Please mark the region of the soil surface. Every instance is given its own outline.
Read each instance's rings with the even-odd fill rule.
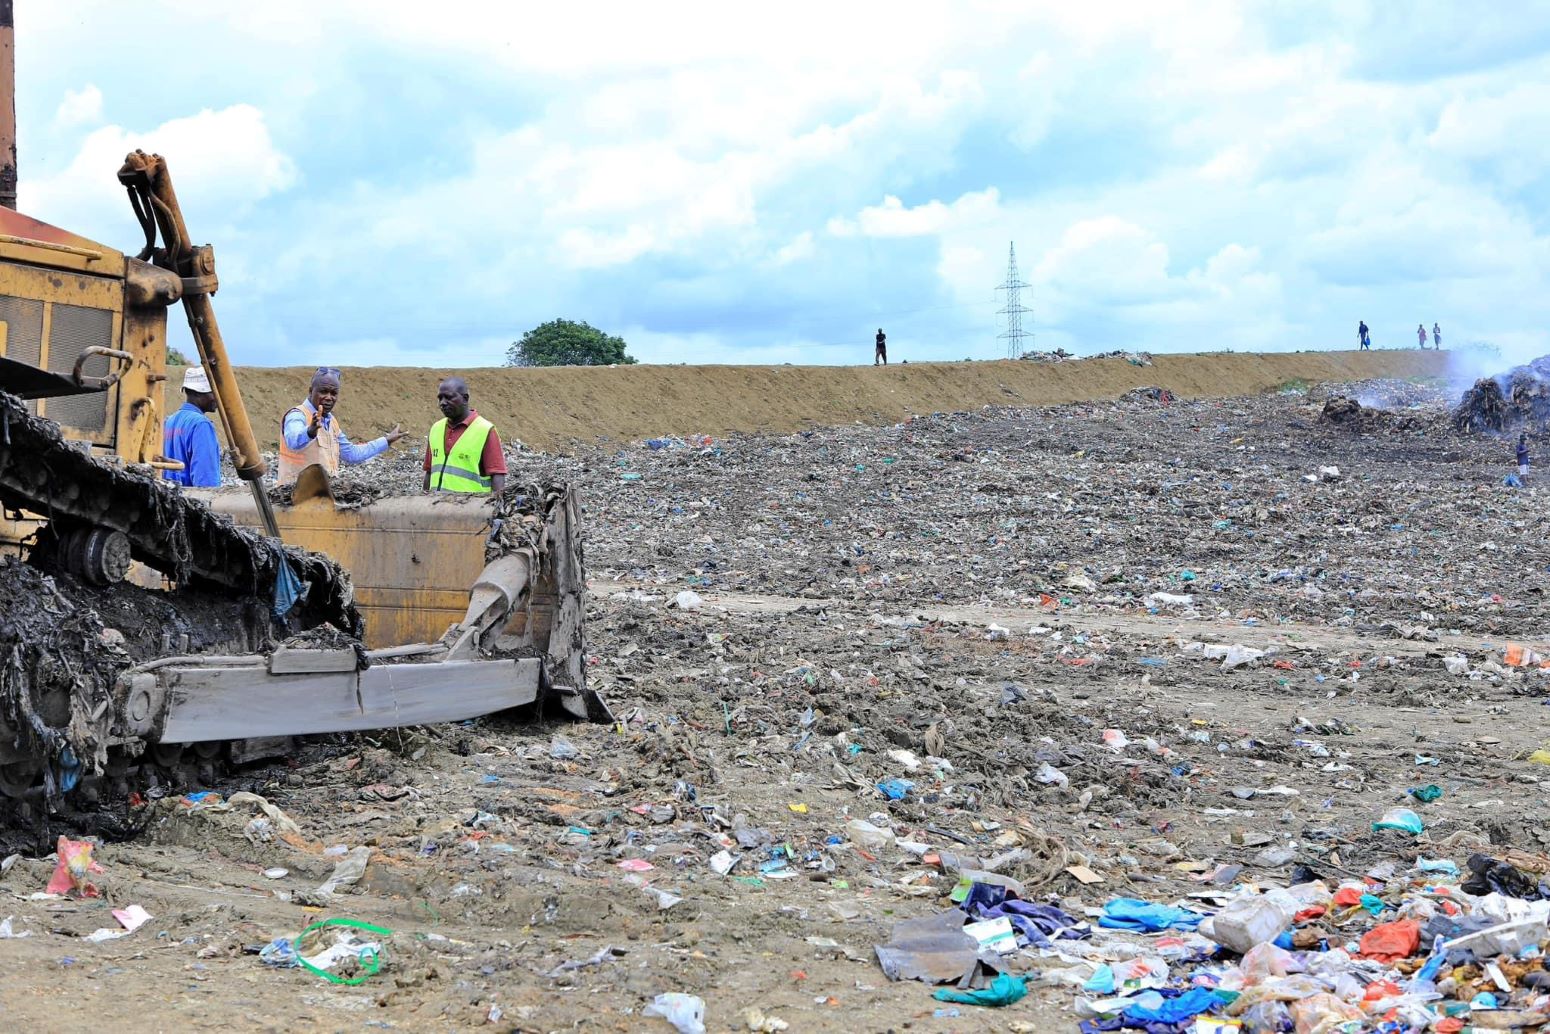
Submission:
[[[173,794],[147,802],[138,837],[97,847],[99,899],[37,899],[54,867],[50,859],[19,857],[0,878],[16,938],[0,940],[0,1009],[22,1029],[80,1029],[109,1014],[117,1029],[671,1031],[640,1010],[663,991],[702,996],[710,1031],[750,1030],[775,1017],[795,1031],[1074,1031],[1068,959],[1019,953],[1007,965],[1033,977],[1028,998],[1001,1010],[944,1009],[921,982],[889,982],[873,954],[897,921],[940,913],[957,878],[941,858],[1025,851],[1002,870],[1076,918],[1089,919],[1112,897],[1192,901],[1220,865],[1243,866],[1239,880],[1284,885],[1297,863],[1330,880],[1488,851],[1546,852],[1545,767],[1527,759],[1545,735],[1546,675],[1506,663],[1509,644],[1550,645],[1543,487],[1505,488],[1512,443],[1452,431],[1447,410],[1457,392],[1388,381],[1224,400],[1104,402],[946,414],[895,425],[628,445],[561,457],[513,452],[513,481],[573,481],[586,504],[590,681],[612,704],[617,725],[517,724],[499,719],[314,742],[284,762],[242,770],[212,786],[230,805]],[[352,988],[260,961],[260,948],[331,916],[384,926],[381,972]],[[1341,394],[1404,417],[1354,428],[1319,422],[1325,401]],[[133,903],[154,917],[131,935],[96,943],[83,939]],[[1410,805],[1426,820],[1419,838],[1370,828],[1387,808]],[[326,895],[318,887],[358,848],[370,849],[364,875]],[[362,478],[413,478],[413,456],[361,469]],[[867,845],[854,820],[889,829],[897,842]],[[1109,935],[1080,948],[1123,956],[1127,939]],[[1422,805],[1406,789],[1437,784],[1443,797]],[[1357,937],[1372,925],[1365,913],[1331,936]],[[911,784],[897,801],[878,789],[890,779]]]
[[[1112,398],[1138,386],[1161,386],[1184,398],[1251,395],[1287,384],[1386,377],[1438,376],[1447,372],[1450,353],[1395,350],[1359,352],[1237,353],[1153,356],[1145,367],[1120,358],[1046,362],[896,363],[890,367],[718,366],[645,365],[605,368],[516,369],[503,367],[441,371],[423,368],[345,367],[338,416],[354,440],[367,440],[399,424],[409,434],[395,449],[420,456],[428,427],[441,417],[434,403],[438,378],[454,372],[468,380],[475,409],[495,422],[503,439],[550,451],[603,442],[633,442],[654,436],[746,432],[787,433],[820,426],[891,423],[908,417],[994,405],[1044,405]],[[276,448],[283,414],[304,400],[314,368],[239,367],[236,375],[262,449]],[[168,413],[183,402],[176,368],[167,381]]]

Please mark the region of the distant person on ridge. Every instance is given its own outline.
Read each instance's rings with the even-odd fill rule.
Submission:
[[[1521,433],[1516,448],[1516,457],[1519,480],[1526,485],[1530,468],[1530,455],[1526,440],[1526,435]]]
[[[1358,331],[1361,350],[1370,350],[1370,338],[1369,329],[1364,321],[1359,321]]]
[[[875,347],[874,366],[879,364],[884,365],[888,365],[886,343],[886,337],[882,328],[878,328],[875,340],[876,344]]]
[[[1418,324],[1417,335],[1418,333],[1418,348],[1422,350],[1426,350],[1427,334],[1424,324]]]
[[[1440,326],[1435,321],[1432,331],[1434,346],[1435,350],[1440,350],[1440,341],[1441,337]]]

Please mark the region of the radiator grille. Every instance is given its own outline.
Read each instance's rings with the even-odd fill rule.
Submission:
[[[111,337],[113,314],[110,310],[55,303],[52,308],[49,347],[49,371],[69,376],[73,371],[75,362],[85,348],[89,346],[115,347]],[[87,394],[54,398],[47,402],[47,416],[61,425],[89,431],[101,431],[106,423],[109,392],[95,392]],[[108,374],[111,360],[105,356],[91,356],[83,365],[83,375],[101,377]]]

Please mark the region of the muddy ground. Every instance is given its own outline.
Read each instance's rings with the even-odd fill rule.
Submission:
[[[17,939],[0,940],[2,1015],[40,1029],[169,1029],[664,1030],[640,1008],[666,990],[703,996],[710,1031],[750,1030],[749,1008],[799,1031],[1065,1031],[1077,1025],[1060,959],[1014,956],[1012,971],[1043,974],[1028,997],[1009,1008],[943,1015],[923,983],[889,983],[872,953],[897,920],[939,912],[957,877],[900,846],[862,847],[846,823],[865,818],[936,854],[1030,851],[1006,871],[1079,918],[1117,895],[1177,902],[1222,863],[1244,866],[1239,879],[1282,884],[1298,862],[1331,879],[1489,848],[1546,851],[1543,767],[1525,759],[1542,741],[1547,678],[1502,664],[1506,643],[1546,644],[1544,488],[1506,489],[1510,444],[1449,431],[1445,393],[1412,384],[1369,384],[1220,402],[1130,402],[936,416],[892,428],[852,428],[556,457],[513,456],[515,477],[569,477],[587,499],[590,678],[612,704],[618,724],[517,726],[496,720],[319,742],[282,764],[249,769],[206,789],[259,793],[297,824],[293,832],[245,799],[222,812],[171,796],[150,803],[137,839],[101,845],[98,900],[37,900],[53,865],[23,856],[0,876]],[[302,970],[265,966],[256,950],[321,918],[344,916],[388,927],[382,972],[356,987],[335,987]],[[1318,422],[1331,392],[1357,393],[1408,418],[1364,435]],[[315,892],[347,848],[372,849],[364,878],[327,899]],[[133,902],[155,917],[133,934],[97,944],[83,939]],[[1409,802],[1427,822],[1421,838],[1369,828],[1385,809]],[[1236,645],[1265,654],[1231,669],[1209,647]],[[1434,782],[1445,796],[1427,805],[1406,798],[1406,788]],[[1109,935],[1080,949],[1122,955],[1126,938]],[[914,784],[897,802],[876,788],[891,778]],[[1102,882],[1085,884],[1065,870],[1083,864]],[[711,867],[721,851],[736,859],[727,876]],[[413,478],[412,462],[371,476]]]

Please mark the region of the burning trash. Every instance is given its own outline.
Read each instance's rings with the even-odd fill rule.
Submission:
[[[1527,365],[1516,367],[1499,376],[1482,378],[1464,393],[1452,416],[1453,426],[1460,431],[1504,433],[1521,425],[1543,427],[1550,419],[1550,357],[1541,357]]]

